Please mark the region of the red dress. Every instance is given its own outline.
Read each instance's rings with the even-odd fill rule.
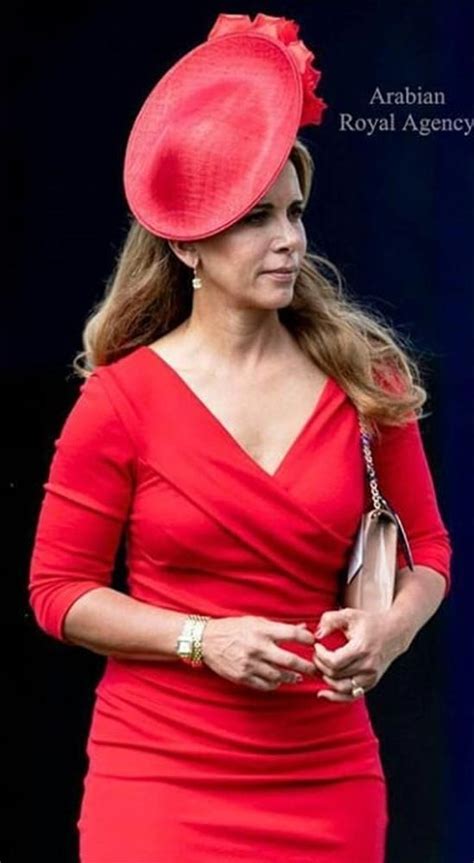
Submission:
[[[42,629],[63,640],[62,623],[71,604],[86,591],[109,584],[121,532],[126,531],[128,589],[131,596],[159,607],[214,616],[257,615],[283,622],[307,621],[312,630],[324,610],[337,608],[337,594],[363,509],[368,502],[356,410],[335,379],[329,378],[314,410],[273,475],[266,472],[243,449],[177,373],[149,347],[139,347],[117,362],[99,367],[85,383],[56,444],[37,527],[30,572],[31,605]],[[82,863],[173,863],[184,858],[200,863],[258,863],[382,863],[387,817],[385,780],[376,739],[364,699],[337,704],[315,696],[327,684],[319,677],[265,692],[233,684],[206,667],[195,669],[178,661],[128,661],[109,658],[98,686],[87,746],[89,762],[78,824]],[[415,563],[433,567],[449,581],[450,542],[438,508],[417,422],[401,428],[386,427],[373,452],[383,492],[402,517],[411,542]],[[310,659],[313,648],[287,641],[283,646]],[[337,633],[325,640],[328,647],[342,644],[345,638]]]

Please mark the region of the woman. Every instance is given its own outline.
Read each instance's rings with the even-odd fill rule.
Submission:
[[[364,697],[437,609],[449,586],[450,541],[440,515],[417,421],[426,395],[417,378],[418,369],[394,332],[361,309],[323,274],[331,265],[308,252],[302,216],[310,191],[313,161],[296,134],[301,125],[320,122],[325,105],[313,92],[318,76],[293,22],[275,18],[222,15],[205,43],[186,56],[158,83],[139,114],[130,137],[125,164],[125,189],[135,218],[106,297],[87,324],[84,337],[86,366],[75,363],[85,382],[56,444],[37,528],[30,573],[31,603],[39,625],[54,637],[108,656],[98,688],[87,747],[89,761],[79,822],[81,863],[160,863],[191,855],[195,863],[222,860],[346,863],[383,861],[387,815],[385,778]],[[382,491],[401,516],[410,540],[415,566],[411,573],[399,551],[396,595],[390,611],[377,614],[340,606],[341,590],[359,522],[368,500],[358,426],[358,411],[374,431],[373,454]],[[123,531],[127,541],[128,596],[110,586],[116,550]]]

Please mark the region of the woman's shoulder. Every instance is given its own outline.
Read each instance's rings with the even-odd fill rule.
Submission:
[[[143,420],[142,413],[150,397],[150,388],[152,384],[152,376],[148,374],[147,355],[148,347],[138,346],[119,358],[107,363],[96,365],[81,383],[79,396],[71,413],[70,420],[77,427],[79,419],[83,426],[90,425],[98,436],[102,433],[109,435],[114,434],[119,438],[125,431],[128,438],[135,438],[138,425]]]
[[[180,361],[180,344],[181,340],[177,330],[172,331],[151,342],[140,344],[130,349],[113,361],[95,367],[93,373],[106,379],[111,376],[131,375],[143,369],[143,364],[150,361],[154,354],[173,364],[174,360]]]
[[[148,376],[143,372],[147,367],[150,356],[153,357],[153,353],[148,345],[140,345],[133,348],[121,356],[109,362],[96,365],[90,373],[82,386],[88,388],[93,381],[97,381],[107,390],[114,386],[121,386],[133,388],[143,387]]]

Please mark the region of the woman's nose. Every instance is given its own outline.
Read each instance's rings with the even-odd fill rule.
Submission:
[[[299,224],[287,219],[279,223],[277,230],[275,232],[274,242],[276,247],[289,247],[293,248],[298,246],[302,240]]]

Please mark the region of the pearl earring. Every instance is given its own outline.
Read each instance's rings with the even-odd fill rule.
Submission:
[[[192,280],[192,284],[194,289],[200,289],[202,286],[202,282],[201,278],[198,277],[196,273],[196,268],[193,268],[194,276]]]

